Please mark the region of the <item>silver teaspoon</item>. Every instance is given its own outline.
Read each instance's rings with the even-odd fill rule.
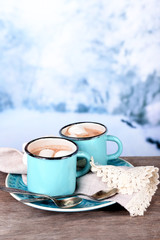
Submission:
[[[114,188],[108,191],[101,190],[97,192],[92,195],[88,195],[83,193],[76,193],[69,195],[64,195],[54,197],[57,198],[69,197],[71,198],[77,196],[83,196],[91,199],[97,201],[101,201],[106,199],[112,196],[113,196],[118,193],[118,189],[116,188]],[[36,202],[46,200],[46,198],[44,197],[37,197],[39,198],[34,198],[22,199],[21,201],[25,203],[34,202]]]
[[[81,203],[82,201],[82,199],[78,197],[71,197],[63,199],[58,199],[47,195],[35,193],[19,189],[12,188],[6,187],[4,187],[0,186],[0,190],[11,193],[21,194],[30,195],[34,196],[33,195],[45,198],[45,200],[48,199],[52,200],[55,204],[57,206],[61,208],[70,208],[75,206]]]

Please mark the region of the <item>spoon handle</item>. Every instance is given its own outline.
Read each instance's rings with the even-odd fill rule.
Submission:
[[[44,197],[40,197],[36,198],[32,197],[34,198],[30,197],[32,198],[21,199],[20,202],[27,203],[34,202],[38,202],[48,200],[48,198]]]
[[[51,196],[50,196],[43,194],[32,192],[20,189],[7,187],[3,186],[0,186],[0,190],[6,192],[18,194],[22,194],[36,196],[44,198],[50,198]],[[69,195],[65,195],[57,196],[54,198],[59,198],[68,197],[77,196],[77,194],[71,194]],[[55,196],[52,196],[52,198],[53,197]]]
[[[75,193],[68,195],[58,196],[54,197],[57,199],[58,198],[71,197],[78,196],[82,196],[92,199],[94,201],[101,201],[113,196],[118,193],[118,189],[116,188],[114,188],[108,191],[105,191],[101,190],[96,193],[92,195],[88,195],[83,193]],[[33,198],[23,199],[19,201],[26,203],[33,202],[43,201],[47,199],[44,197],[39,197],[37,198]]]
[[[12,188],[3,186],[0,186],[0,190],[3,191],[11,193],[22,194],[36,196],[42,197],[49,198],[49,196],[42,194],[32,192],[23,190],[21,189]]]
[[[81,196],[85,196],[95,201],[99,201],[104,200],[114,195],[118,192],[118,189],[114,188],[107,192],[103,191],[100,191],[92,195],[88,195],[83,193],[74,193],[69,195],[65,195],[57,196],[54,197],[55,199],[68,197]],[[0,186],[0,190],[11,193],[20,194],[22,194],[34,196],[38,196],[40,198],[35,198],[23,199],[20,201],[25,202],[31,202],[42,201],[46,199],[50,199],[52,197],[47,195],[46,195],[23,190],[21,189],[11,188],[3,186]]]

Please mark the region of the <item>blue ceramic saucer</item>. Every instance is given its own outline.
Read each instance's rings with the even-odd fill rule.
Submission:
[[[43,201],[39,202],[27,203],[23,203],[29,206],[43,210],[53,211],[60,212],[76,212],[93,210],[105,207],[109,206],[116,203],[112,201],[95,202],[95,201],[83,199],[81,203],[78,205],[72,208],[67,209],[63,209],[59,208],[50,200]],[[8,174],[6,180],[5,185],[8,187],[14,188],[18,188],[24,190],[28,190],[26,185],[23,183],[21,175],[17,174]],[[134,167],[130,163],[120,158],[117,159],[108,161],[108,164],[111,165],[117,166],[121,166]],[[12,197],[19,201],[23,199],[29,198],[32,196],[27,195],[23,195],[11,193]]]

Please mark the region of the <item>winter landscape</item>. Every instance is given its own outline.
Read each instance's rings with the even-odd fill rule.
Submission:
[[[124,148],[122,155],[137,156],[153,156],[160,155],[160,22],[160,2],[156,0],[146,0],[136,1],[132,0],[112,1],[107,0],[94,1],[90,0],[86,1],[63,0],[57,1],[48,0],[44,1],[32,0],[25,1],[15,0],[0,1],[0,147],[13,147],[21,149],[23,143],[35,137],[47,135],[58,135],[58,130],[64,125],[71,122],[89,120],[104,123],[108,128],[108,134],[117,136],[122,140]],[[108,143],[108,152],[114,152],[116,148],[114,144]]]

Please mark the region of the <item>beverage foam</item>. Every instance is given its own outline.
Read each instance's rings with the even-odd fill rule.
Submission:
[[[54,150],[48,149],[43,149],[39,152],[38,156],[45,157],[53,157],[54,155]]]
[[[99,124],[93,123],[78,123],[80,124],[75,124],[67,127],[62,133],[64,133],[64,135],[72,137],[83,138],[88,137],[92,137],[100,135],[105,132],[105,127]]]
[[[59,151],[55,153],[54,157],[61,157],[66,156],[74,152],[71,151]]]

